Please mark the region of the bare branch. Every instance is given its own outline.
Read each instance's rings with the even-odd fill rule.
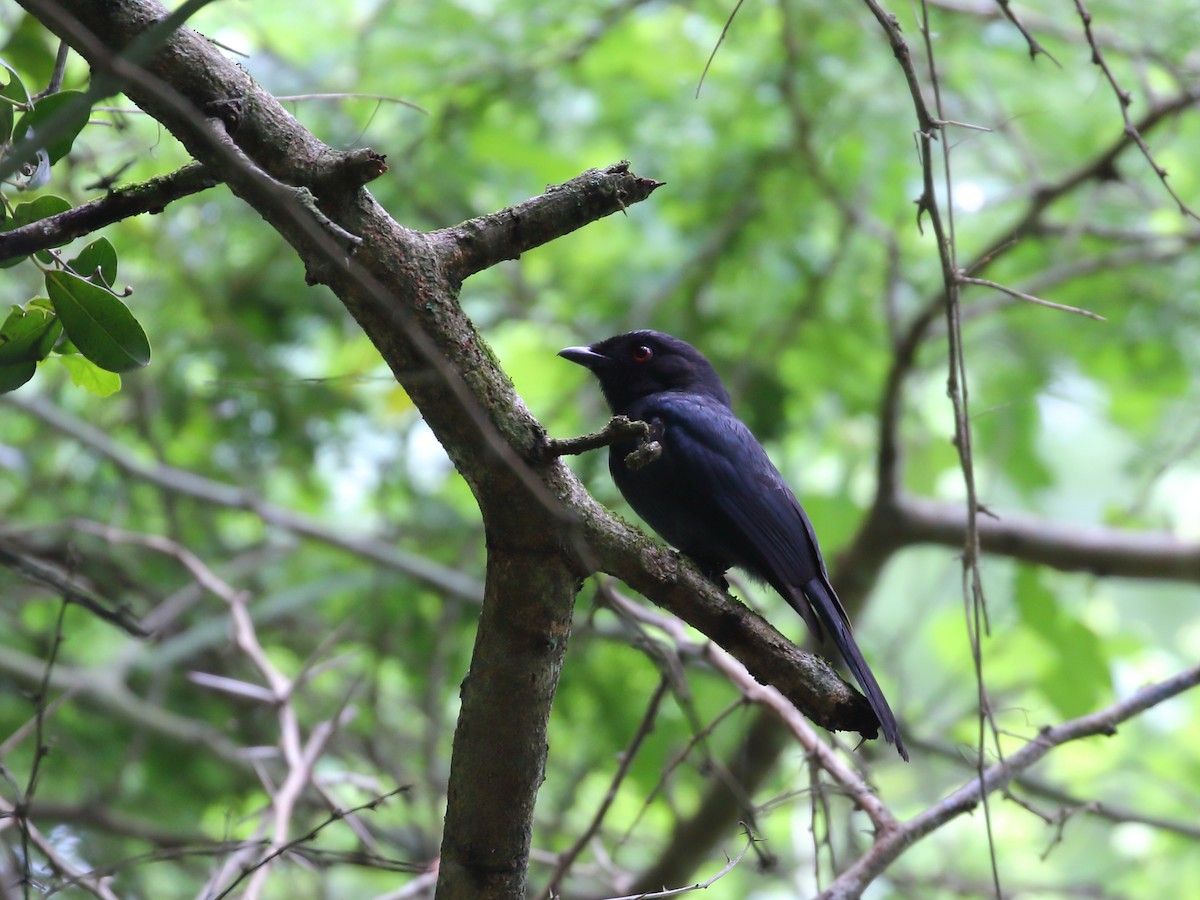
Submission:
[[[1057,303],[1017,290],[989,280],[964,276],[960,276],[960,283],[988,287],[1006,294],[1017,299],[1060,311],[1076,314],[1099,321],[1107,321],[1105,317],[1085,309]]]
[[[1041,53],[1061,68],[1061,63],[1037,41],[1011,8],[1009,0],[994,0],[1004,15],[1020,32],[1027,42],[1031,60],[1036,60],[1037,55]]]
[[[702,882],[679,888],[625,895],[620,897],[608,898],[608,900],[659,900],[663,898],[675,897],[695,891],[706,890],[734,869],[754,844],[756,840],[752,834],[747,833],[747,844],[738,855],[728,860],[725,866],[714,875]]]
[[[716,643],[707,642],[695,649],[684,624],[677,618],[648,610],[612,591],[609,601],[620,605],[623,612],[666,633],[682,653],[697,650],[705,656],[713,666],[730,680],[748,701],[765,706],[781,720],[808,754],[816,759],[819,766],[828,772],[857,807],[867,814],[879,832],[897,827],[895,817],[867,783],[824,742],[791,702],[774,687],[763,685],[756,681],[744,665]]]
[[[1098,735],[1111,736],[1117,734],[1117,726],[1147,710],[1200,684],[1200,666],[1183,671],[1170,679],[1142,688],[1127,698],[1097,712],[1042,729],[1038,735],[1005,760],[992,766],[947,797],[878,839],[871,850],[849,867],[819,896],[818,900],[848,900],[859,897],[864,889],[909,847],[947,822],[974,809],[985,796],[1003,788],[1020,774],[1038,762],[1053,748],[1069,742]]]
[[[1132,96],[1129,91],[1121,87],[1092,31],[1092,16],[1082,0],[1075,0],[1075,5],[1080,17],[1088,43],[1092,50],[1092,62],[1101,68],[1117,99],[1124,124],[1125,135],[1135,143],[1150,166],[1176,204],[1181,214],[1196,219],[1200,217],[1178,194],[1168,182],[1166,169],[1157,163],[1138,126],[1134,123],[1129,114],[1129,108],[1132,102]]]
[[[627,747],[620,755],[620,760],[606,793],[588,826],[582,831],[568,850],[561,854],[543,892],[539,895],[542,900],[548,900],[559,895],[559,890],[562,881],[581,852],[598,832],[617,794],[619,788],[631,768],[640,746],[653,730],[661,703],[667,693],[670,683],[664,676],[650,698],[646,711]]]
[[[41,397],[34,395],[24,396],[12,393],[1,396],[0,401],[28,413],[107,459],[135,479],[173,493],[214,505],[243,510],[259,517],[264,523],[345,551],[407,576],[447,594],[472,603],[479,603],[483,593],[483,586],[473,577],[396,548],[390,543],[328,527],[317,521],[265,500],[250,490],[204,477],[187,470],[159,463],[148,462],[119,444],[105,432],[68,414]]]
[[[546,460],[567,455],[578,455],[623,441],[634,439],[644,440],[650,436],[650,426],[644,422],[630,419],[625,416],[614,416],[600,431],[574,438],[564,439],[547,438],[542,451]]]
[[[986,552],[1066,571],[1086,572],[1101,576],[1172,580],[1187,583],[1200,583],[1200,543],[1182,541],[1168,533],[1134,532],[1108,527],[1063,525],[1026,515],[1005,513],[1001,516],[986,516],[979,519],[979,531],[982,547]],[[952,547],[960,547],[965,523],[965,515],[959,505],[903,495],[886,517],[887,525],[904,544],[934,543]]]
[[[522,253],[569,233],[588,223],[602,218],[648,198],[663,182],[634,175],[627,160],[605,168],[589,170],[562,184],[548,188],[544,193],[496,213],[488,214],[428,234],[429,243],[443,256],[450,278],[458,284],[471,275],[504,261],[519,258]]]
[[[115,625],[133,636],[144,637],[148,634],[138,623],[130,611],[122,606],[116,606],[98,596],[55,568],[21,551],[4,540],[0,540],[0,564],[31,580],[38,582],[54,590],[65,600],[86,609],[98,617]]]

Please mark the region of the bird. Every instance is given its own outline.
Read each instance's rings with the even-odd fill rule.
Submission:
[[[853,636],[850,620],[830,581],[813,527],[803,508],[749,428],[735,414],[728,391],[710,361],[690,343],[656,330],[635,330],[583,346],[566,347],[557,355],[592,371],[613,414],[645,422],[650,430],[647,437],[616,441],[609,447],[609,469],[614,482],[630,506],[658,535],[694,561],[711,580],[726,589],[725,572],[735,566],[771,586],[798,612],[819,642],[827,631],[864,693],[886,738],[906,762],[909,758],[893,712]],[[652,440],[661,447],[656,458],[630,466],[627,456]]]

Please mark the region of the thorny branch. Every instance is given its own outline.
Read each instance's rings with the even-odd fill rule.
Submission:
[[[1084,31],[1086,39],[1092,50],[1092,62],[1100,67],[1118,101],[1124,125],[1125,135],[1135,143],[1150,166],[1176,204],[1181,214],[1190,218],[1200,220],[1200,216],[1188,205],[1182,199],[1168,181],[1168,171],[1157,163],[1140,130],[1130,116],[1129,109],[1133,101],[1131,93],[1120,85],[1101,48],[1092,29],[1092,15],[1082,0],[1074,0]]]

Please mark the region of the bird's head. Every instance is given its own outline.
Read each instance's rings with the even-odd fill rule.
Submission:
[[[635,401],[657,393],[674,392],[708,395],[728,407],[729,396],[716,372],[705,356],[688,343],[666,334],[650,330],[639,330],[608,338],[588,346],[569,347],[559,352],[559,356],[588,368],[597,376],[606,399],[614,413],[622,413]]]

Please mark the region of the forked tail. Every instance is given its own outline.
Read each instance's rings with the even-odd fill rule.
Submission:
[[[901,737],[896,719],[879,685],[856,643],[848,617],[832,587],[822,573],[803,586],[803,591],[822,625],[830,634],[842,657],[861,688],[878,720],[885,739],[894,745],[902,758],[908,762],[909,756]],[[804,601],[800,598],[795,598],[793,604]]]

